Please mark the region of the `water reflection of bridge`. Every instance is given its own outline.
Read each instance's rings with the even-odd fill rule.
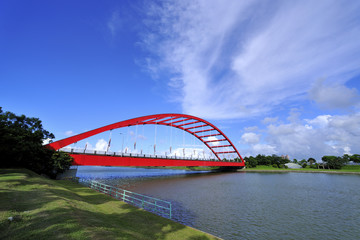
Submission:
[[[180,114],[159,114],[136,118],[115,123],[48,144],[48,146],[56,150],[64,150],[69,151],[74,160],[74,165],[110,166],[222,166],[243,167],[245,164],[240,154],[227,136],[219,129],[212,124],[202,119],[193,116]],[[163,125],[180,129],[191,134],[202,142],[214,155],[216,159],[207,158],[203,157],[191,158],[183,156],[169,155],[158,155],[114,152],[64,148],[68,145],[100,133],[118,128],[141,125],[148,125],[146,124],[159,125]],[[235,157],[229,160],[225,160],[226,154],[231,154]]]

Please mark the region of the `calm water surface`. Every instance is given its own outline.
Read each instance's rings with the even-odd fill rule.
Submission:
[[[174,209],[173,215],[175,220],[213,234],[225,239],[360,239],[360,204],[360,175],[346,175],[310,173],[216,173],[186,174],[181,170],[170,171],[166,170],[118,168],[79,168],[78,176],[82,178],[93,178],[109,184],[140,193],[171,201]]]

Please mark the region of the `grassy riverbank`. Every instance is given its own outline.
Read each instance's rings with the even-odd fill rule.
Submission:
[[[0,239],[193,239],[217,239],[212,236],[137,208],[72,182],[63,180],[59,181],[51,180],[40,176],[26,169],[0,169]],[[13,217],[12,222],[7,219]]]
[[[318,169],[310,168],[309,166],[305,168],[295,169],[276,168],[271,166],[268,166],[260,165],[253,168],[247,168],[243,170],[239,170],[241,171],[266,172],[312,172],[331,173],[345,173],[360,174],[360,166],[358,165],[348,165],[341,168],[343,169]]]

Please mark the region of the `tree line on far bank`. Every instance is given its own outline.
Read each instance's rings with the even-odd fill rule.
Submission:
[[[342,157],[338,156],[322,156],[322,163],[319,163],[313,158],[299,160],[295,159],[292,161],[286,158],[275,155],[271,155],[267,156],[259,154],[255,157],[252,156],[244,158],[245,162],[247,168],[254,168],[259,165],[271,166],[277,168],[288,168],[285,164],[290,162],[298,164],[304,168],[308,166],[311,168],[319,168],[320,164],[323,168],[336,169],[340,169],[351,161],[355,163],[360,163],[360,154],[355,154],[351,155],[345,154]]]
[[[43,145],[45,139],[50,140],[55,138],[53,134],[44,129],[41,122],[38,118],[31,118],[24,115],[19,116],[11,112],[3,112],[0,106],[0,155],[1,159],[0,164],[0,168],[27,168],[39,174],[43,174],[55,179],[57,174],[59,174],[70,168],[73,158],[65,152],[58,152]]]

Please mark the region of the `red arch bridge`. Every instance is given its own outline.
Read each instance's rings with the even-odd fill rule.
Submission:
[[[201,141],[215,156],[215,160],[195,159],[190,159],[179,156],[163,156],[139,154],[109,153],[105,151],[100,154],[95,151],[90,154],[85,151],[79,152],[70,151],[70,154],[74,159],[73,165],[102,166],[211,166],[234,167],[242,167],[246,165],[238,151],[227,136],[219,129],[215,126],[207,121],[200,118],[189,115],[179,114],[158,114],[135,118],[119,122],[102,127],[51,143],[47,145],[55,150],[61,149],[71,144],[103,132],[130,126],[145,125],[162,125],[176,128],[186,132],[192,135]],[[224,160],[226,154],[233,154],[237,160]]]

